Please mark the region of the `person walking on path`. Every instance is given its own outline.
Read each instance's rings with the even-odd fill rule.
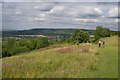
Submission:
[[[101,47],[102,43],[102,41],[100,39],[98,43],[99,47]]]
[[[105,47],[105,40],[102,41],[102,46]]]

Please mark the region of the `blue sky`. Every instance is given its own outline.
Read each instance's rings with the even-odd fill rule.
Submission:
[[[95,29],[97,25],[101,25],[104,27],[114,30],[118,30],[118,5],[117,1],[119,0],[111,0],[107,2],[99,2],[96,0],[91,0],[91,2],[89,1],[90,2],[84,0],[84,2],[78,2],[78,0],[69,0],[72,2],[68,2],[65,0],[63,0],[67,2],[48,2],[46,1],[48,0],[44,0],[44,2],[36,0],[34,2],[26,1],[26,2],[18,0],[17,1],[13,0],[11,2],[7,0],[4,0],[2,3],[2,28],[5,29],[15,29],[20,30],[24,29],[41,28],[70,28],[89,29]]]

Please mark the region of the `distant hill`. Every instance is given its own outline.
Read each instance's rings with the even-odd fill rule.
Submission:
[[[16,30],[10,29],[2,29],[2,31],[14,31]]]
[[[40,35],[51,36],[64,35],[71,35],[75,29],[56,29],[52,28],[54,29],[44,28],[33,28],[35,29],[25,30],[6,30],[2,31],[2,33],[3,37],[7,36],[11,36],[22,35]],[[93,34],[94,30],[88,30],[84,29],[82,30],[87,31],[91,36]]]

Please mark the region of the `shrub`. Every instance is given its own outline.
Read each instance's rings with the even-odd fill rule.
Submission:
[[[2,57],[11,56],[11,54],[10,54],[8,49],[6,48],[2,48]]]
[[[11,56],[10,52],[13,47],[14,47],[16,43],[15,39],[8,39],[7,41],[3,41],[2,46],[2,57]]]
[[[97,39],[105,37],[110,37],[111,33],[111,31],[109,29],[105,28],[104,28],[101,26],[97,26],[95,32],[94,31],[95,40],[99,40]]]
[[[78,29],[74,31],[72,37],[72,41],[75,43],[80,44],[78,43],[82,43],[85,42],[83,43],[89,42],[90,37],[88,33],[88,32],[81,30]]]
[[[18,40],[12,39],[8,39],[7,41],[3,41],[2,48],[2,57],[10,56],[20,53],[26,52],[32,50],[41,48],[45,47],[49,45],[48,39],[46,38],[33,38],[35,39],[27,40],[27,39],[16,41]]]
[[[22,47],[16,47],[15,49],[11,49],[13,50],[9,53],[12,55],[14,55],[20,53],[31,51],[26,47],[24,46]]]
[[[26,41],[26,45],[25,45],[29,50],[33,50],[34,48],[34,46],[32,42],[30,41]]]
[[[38,41],[36,47],[37,49],[45,47],[49,45],[49,43],[47,38],[38,38]]]
[[[31,42],[33,46],[33,49],[36,49],[37,43],[38,43],[38,39],[32,39]]]

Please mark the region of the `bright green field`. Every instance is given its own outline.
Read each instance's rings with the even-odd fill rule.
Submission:
[[[12,57],[4,58],[2,60],[2,74],[3,78],[46,78],[44,77],[49,78],[117,78],[118,76],[118,37],[116,36],[114,37],[106,38],[106,42],[107,42],[106,46],[103,48],[98,48],[98,46],[94,44],[82,44],[77,46],[77,45],[64,44],[60,44],[48,47],[48,48],[32,51],[31,52],[13,56]]]

